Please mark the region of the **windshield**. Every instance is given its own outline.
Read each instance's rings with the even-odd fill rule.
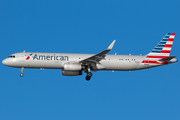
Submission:
[[[15,55],[11,55],[7,58],[15,58]]]

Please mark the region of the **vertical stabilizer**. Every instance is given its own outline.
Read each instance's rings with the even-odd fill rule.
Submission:
[[[167,33],[163,38],[155,47],[148,55],[147,53],[146,59],[141,62],[143,63],[145,63],[148,64],[146,63],[150,64],[148,63],[153,64],[167,64],[167,60],[166,62],[159,62],[158,60],[169,57],[170,55],[171,50],[175,35],[175,33]]]
[[[163,38],[155,47],[148,55],[149,56],[164,56],[168,57],[170,54],[171,50],[175,35],[175,33],[167,33]]]

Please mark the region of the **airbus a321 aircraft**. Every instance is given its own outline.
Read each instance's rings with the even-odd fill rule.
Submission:
[[[62,75],[67,76],[75,76],[82,75],[83,71],[87,74],[86,79],[88,82],[92,76],[91,70],[92,71],[106,70],[117,71],[128,71],[145,69],[164,65],[167,65],[171,63],[177,62],[178,60],[174,58],[176,56],[170,56],[170,54],[173,42],[175,35],[175,33],[167,33],[159,43],[149,54],[145,55],[107,55],[107,54],[112,48],[115,42],[115,40],[113,41],[107,49],[97,54],[81,54],[59,53],[46,53],[30,52],[26,52],[16,53],[11,55],[7,58],[2,61],[4,65],[12,67],[21,68],[21,73],[20,75],[22,78],[23,74],[24,68],[32,68],[53,69],[62,69]]]

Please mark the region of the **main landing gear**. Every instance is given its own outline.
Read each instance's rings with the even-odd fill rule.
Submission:
[[[86,80],[89,81],[91,79],[92,75],[92,73],[90,71],[90,66],[88,66],[87,70],[84,72],[87,73]]]
[[[22,67],[20,76],[23,77],[24,68]]]
[[[90,72],[88,72],[86,78],[87,82],[88,81],[91,79],[92,75],[92,73]]]

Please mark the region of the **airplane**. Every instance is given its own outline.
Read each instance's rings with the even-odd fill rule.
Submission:
[[[51,69],[62,69],[62,75],[67,76],[75,76],[82,75],[83,72],[87,74],[86,79],[88,81],[90,80],[92,76],[92,72],[103,70],[114,71],[129,71],[145,69],[166,65],[177,62],[178,60],[174,57],[176,56],[170,56],[170,54],[175,35],[175,33],[167,33],[163,38],[148,55],[117,55],[107,54],[113,47],[116,40],[115,40],[111,43],[107,49],[97,54],[86,54],[64,53],[52,53],[30,52],[25,52],[15,53],[11,55],[7,58],[2,61],[3,64],[7,66],[12,67],[21,68],[21,72],[20,76],[22,77],[23,76],[24,68],[30,68]]]

